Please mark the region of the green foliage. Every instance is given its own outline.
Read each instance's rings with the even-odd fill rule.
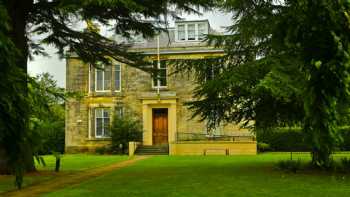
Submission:
[[[38,136],[32,129],[37,122],[42,122],[41,117],[33,121],[30,102],[40,102],[40,97],[32,97],[39,100],[28,100],[27,96],[31,90],[29,83],[30,79],[27,75],[27,61],[34,55],[38,54],[47,55],[41,44],[47,44],[57,47],[59,56],[64,57],[67,49],[76,54],[85,62],[94,65],[99,61],[107,63],[112,59],[144,69],[148,63],[143,61],[143,56],[127,52],[128,44],[105,37],[96,31],[88,28],[84,30],[76,28],[81,21],[91,21],[102,25],[112,32],[128,38],[133,33],[147,37],[154,36],[157,32],[162,31],[167,24],[167,16],[178,18],[179,11],[190,13],[199,13],[196,9],[199,5],[206,9],[212,8],[217,1],[197,0],[167,0],[163,1],[145,0],[128,0],[124,1],[104,0],[74,0],[54,1],[50,0],[28,1],[14,1],[0,0],[0,60],[1,70],[0,77],[2,81],[0,88],[1,95],[0,102],[0,171],[13,172],[18,176],[17,181],[20,185],[23,170],[34,170],[33,153],[33,148]],[[43,111],[40,107],[33,110]]]
[[[265,152],[271,150],[271,148],[269,144],[262,142],[258,142],[257,144],[257,148],[258,152]]]
[[[100,146],[102,147],[98,147],[95,149],[95,153],[100,155],[111,154],[112,154],[111,150],[109,146]]]
[[[121,116],[115,115],[113,119],[112,125],[111,127],[112,147],[113,152],[118,152],[124,154],[128,148],[128,143],[131,141],[141,141],[142,137],[142,125],[139,118],[135,116],[127,115]]]
[[[305,133],[302,132],[300,128],[274,128],[276,129],[272,129],[260,131],[257,132],[257,141],[261,143],[265,143],[269,144],[270,147],[269,147],[271,151],[294,151],[292,152],[310,151],[311,149],[311,145],[306,141],[305,140]]]
[[[243,126],[251,126],[257,130],[275,127],[294,126],[301,126],[306,134],[306,140],[312,145],[313,165],[326,166],[330,159],[330,155],[340,140],[339,134],[336,129],[341,121],[342,113],[349,110],[350,50],[350,22],[350,1],[318,0],[288,0],[282,1],[231,0],[222,2],[222,9],[233,13],[233,24],[227,29],[232,35],[208,35],[208,42],[224,49],[226,54],[222,57],[208,57],[203,60],[197,60],[192,62],[184,61],[178,65],[178,70],[185,70],[196,73],[198,84],[194,96],[199,100],[189,103],[190,108],[204,119],[208,119],[209,126],[213,128],[221,122],[243,123]],[[211,72],[205,72],[209,68]]]
[[[281,170],[283,170],[295,173],[300,170],[302,169],[302,165],[301,160],[282,160],[277,163],[277,167]]]
[[[342,171],[346,172],[350,172],[350,159],[345,157],[344,157],[340,159],[341,163],[341,167]]]
[[[24,170],[31,169],[31,164],[27,165],[29,161],[34,162],[30,153],[31,150],[26,142],[26,137],[27,126],[26,121],[28,112],[28,108],[26,94],[21,94],[26,88],[25,72],[23,70],[16,66],[16,61],[20,53],[8,35],[11,29],[10,23],[10,19],[2,2],[0,2],[0,64],[1,68],[0,77],[1,78],[0,89],[1,94],[0,99],[0,173],[11,173],[15,174],[16,178],[15,182],[18,187],[20,187],[23,181],[22,175]]]
[[[42,53],[41,48],[36,46],[41,42],[55,46],[60,54],[63,58],[65,49],[68,48],[74,52],[85,62],[94,64],[99,61],[106,63],[110,62],[110,58],[131,65],[141,67],[145,65],[143,57],[135,53],[127,52],[129,45],[121,40],[115,40],[106,37],[98,32],[98,27],[89,27],[84,30],[80,30],[68,24],[74,24],[81,21],[88,21],[96,26],[103,26],[110,32],[114,34],[118,34],[125,38],[130,38],[134,33],[148,38],[154,36],[157,32],[166,30],[164,28],[167,22],[167,17],[175,18],[179,18],[176,11],[184,11],[190,13],[198,13],[195,6],[201,6],[208,9],[215,5],[215,1],[199,0],[192,0],[188,1],[178,0],[168,0],[155,2],[154,0],[128,0],[124,1],[102,0],[91,1],[79,0],[70,0],[59,2],[53,2],[46,0],[34,2],[32,6],[34,7],[33,14],[29,16],[28,22],[34,25],[30,33],[44,35],[42,40],[36,41],[32,40],[32,50],[36,53]]]
[[[65,133],[65,118],[64,101],[67,96],[63,88],[57,87],[56,83],[47,72],[32,79],[29,84],[29,95],[28,93],[31,108],[31,112],[30,116],[29,125],[30,133],[33,135],[31,143],[34,148],[34,154],[50,154],[54,152],[58,152],[63,153],[65,140],[64,141]]]
[[[108,152],[107,149],[109,149],[105,146],[100,146],[102,147],[97,147],[95,150],[96,153],[102,155]]]
[[[269,145],[268,151],[291,151],[295,152],[306,151],[311,151],[312,147],[309,141],[306,140],[306,135],[301,128],[272,128],[274,129],[261,130],[257,132],[258,149],[260,144],[264,144],[265,143]],[[342,140],[336,145],[335,150],[340,151],[350,151],[350,130],[349,126],[345,126],[337,128],[337,132]]]

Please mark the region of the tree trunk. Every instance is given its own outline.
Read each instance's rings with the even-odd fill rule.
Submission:
[[[10,114],[16,113],[20,115],[10,115],[3,117],[5,123],[8,130],[2,140],[8,142],[1,144],[0,151],[0,173],[14,173],[18,174],[18,170],[31,171],[35,170],[33,155],[33,153],[30,142],[26,139],[27,135],[29,114],[27,99],[28,90],[27,87],[27,76],[28,42],[26,34],[27,18],[33,3],[33,1],[10,0],[4,3],[8,15],[10,19],[9,24],[10,22],[11,29],[9,32],[5,32],[17,49],[19,53],[13,50],[13,54],[19,54],[15,56],[15,61],[14,65],[4,65],[3,74],[6,78],[9,87],[16,87],[10,82],[21,84],[11,91],[3,92],[1,94],[10,98],[13,98],[10,104],[12,106],[11,111],[4,112]],[[17,75],[13,75],[13,70],[17,70],[21,72]]]

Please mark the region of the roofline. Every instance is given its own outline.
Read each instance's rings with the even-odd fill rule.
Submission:
[[[164,51],[160,51],[160,55],[178,54],[188,54],[205,53],[224,53],[224,50],[222,49],[204,49],[202,50],[188,50],[170,51],[172,50]],[[65,57],[66,58],[79,58],[79,56],[74,52],[66,52]],[[146,52],[138,51],[138,53],[146,55],[157,55],[157,52],[152,52],[154,51],[148,52]],[[131,50],[130,52],[137,52],[132,50]]]
[[[168,54],[186,54],[203,53],[224,53],[224,50],[222,49],[211,49],[213,50],[208,49],[206,50],[190,50],[174,51],[160,51],[161,56],[163,53],[163,55]],[[158,53],[156,52],[141,52],[142,54],[149,55],[155,55]]]
[[[175,23],[184,23],[199,22],[205,22],[209,23],[209,20],[208,19],[204,19],[202,20],[175,20]]]

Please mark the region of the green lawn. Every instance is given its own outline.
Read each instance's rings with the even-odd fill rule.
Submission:
[[[106,165],[114,163],[128,159],[128,157],[126,156],[110,155],[102,155],[80,154],[67,154],[69,155],[64,155],[61,159],[61,170],[64,171],[73,171],[86,170],[92,168],[100,167]],[[37,165],[38,170],[54,170],[55,166],[55,157],[51,155],[50,156],[46,156],[44,157],[46,165],[47,166]]]
[[[14,180],[14,176],[4,176],[0,175],[0,196],[2,196],[1,193],[7,191],[15,189]],[[23,187],[34,184],[39,183],[43,181],[49,180],[53,178],[53,176],[51,175],[45,175],[35,176],[30,175],[32,176],[27,176],[24,178]]]
[[[74,196],[100,197],[107,196],[129,197],[136,196],[157,196],[161,197],[168,196],[172,197],[205,196],[213,196],[217,197],[224,196],[260,197],[265,196],[271,197],[320,196],[335,197],[350,196],[350,176],[346,175],[315,172],[300,172],[296,174],[283,172],[275,169],[275,163],[280,160],[290,158],[290,154],[286,154],[268,153],[255,156],[182,156],[159,156],[140,161],[133,165],[115,171],[109,174],[83,182],[78,185],[70,187],[44,195],[47,197],[63,196],[67,197]],[[294,158],[300,157],[304,162],[310,159],[309,154],[294,154]],[[336,155],[337,158],[345,155]]]
[[[102,166],[122,161],[126,160],[129,158],[126,156],[102,155],[80,154],[63,155],[61,162],[61,173],[79,173],[79,171],[85,170]],[[55,167],[55,159],[53,155],[44,156],[44,161],[45,159],[46,166],[37,165],[38,173],[34,173],[28,174],[24,177],[24,187],[30,185],[35,184],[39,182],[51,179],[55,177],[55,173],[51,173]],[[15,189],[14,182],[14,176],[0,176],[0,197],[2,192],[11,190]]]

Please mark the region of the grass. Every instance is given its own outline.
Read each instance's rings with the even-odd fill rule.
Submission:
[[[78,196],[98,197],[109,196],[127,197],[138,196],[157,196],[161,197],[166,196],[174,197],[193,196],[213,196],[217,197],[226,196],[241,196],[245,197],[266,196],[272,197],[317,196],[337,197],[350,196],[350,176],[341,174],[331,174],[324,172],[300,172],[296,174],[284,172],[276,169],[275,165],[277,161],[290,159],[290,154],[268,153],[255,156],[234,156],[230,157],[224,156],[170,156],[163,156],[153,157],[139,162],[134,165],[118,170],[106,175],[85,181],[78,185],[73,186],[44,195],[47,197],[54,197],[63,196],[67,197]],[[304,163],[310,160],[309,154],[294,154],[293,159],[301,159]],[[340,157],[345,155],[337,155],[334,157]]]
[[[61,170],[64,171],[79,171],[99,167],[110,164],[126,160],[128,158],[127,156],[109,155],[101,155],[81,154],[67,154],[69,155],[64,155],[61,159]],[[55,157],[51,155],[47,156],[44,156],[44,159],[47,166],[37,165],[38,170],[54,170],[55,166]]]
[[[1,193],[4,192],[11,190],[16,189],[14,183],[15,179],[14,176],[2,176],[1,174],[0,179],[0,195],[1,197]],[[52,179],[54,177],[51,175],[40,175],[38,176],[34,175],[30,175],[32,176],[27,176],[24,178],[23,187],[25,187],[31,185],[40,183],[40,182]]]
[[[64,155],[61,159],[61,173],[79,173],[79,171],[91,169],[122,161],[127,160],[128,156],[103,155],[79,154]],[[37,184],[43,181],[49,180],[53,178],[58,174],[53,173],[55,166],[55,159],[53,155],[48,155],[43,157],[47,166],[43,166],[36,164],[38,172],[27,174],[25,175],[24,180],[23,186],[25,187],[33,184]],[[3,192],[15,189],[14,180],[13,176],[0,176],[0,197],[2,192]]]

